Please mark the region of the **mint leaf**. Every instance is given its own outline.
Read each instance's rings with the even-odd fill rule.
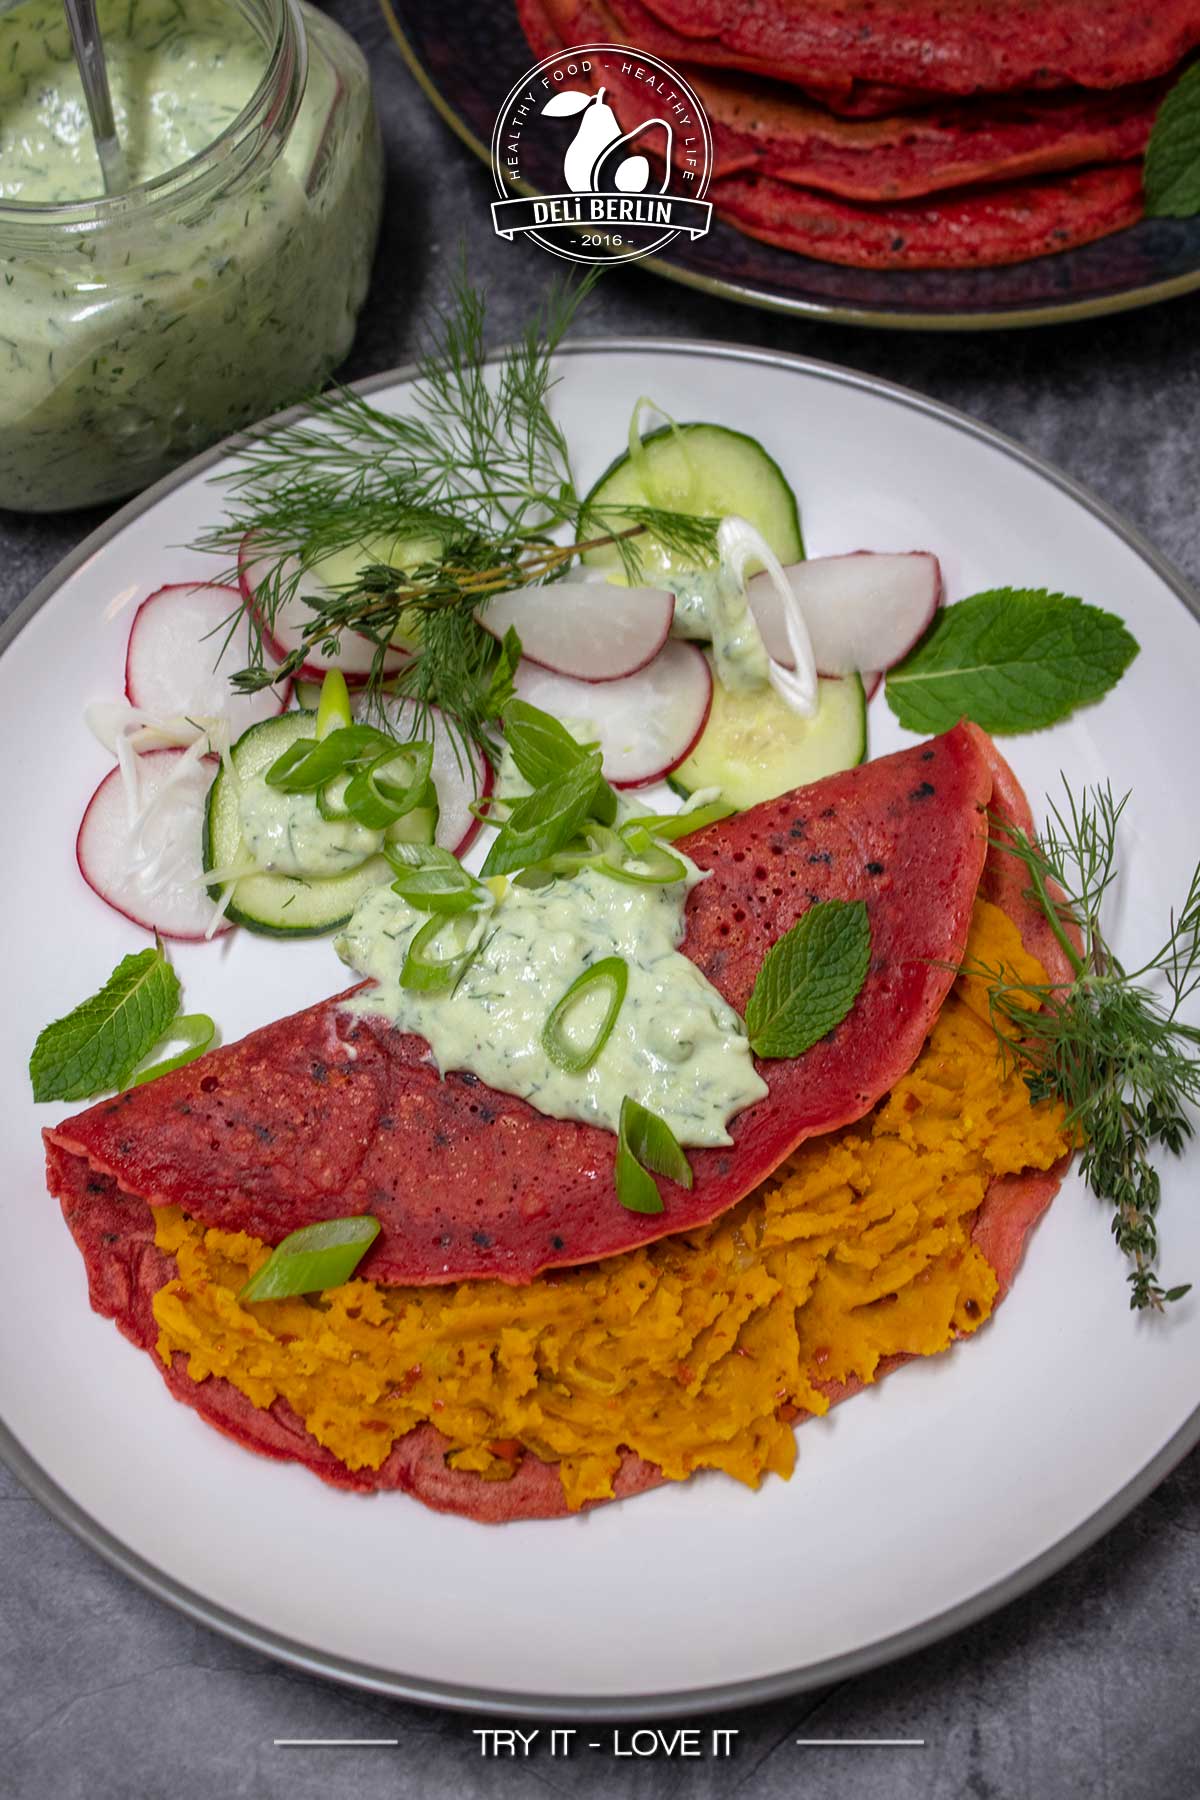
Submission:
[[[83,1099],[122,1087],[130,1075],[167,1030],[179,1009],[180,983],[160,944],[123,959],[100,991],[40,1033],[29,1062],[35,1101]]]
[[[1200,63],[1190,68],[1168,93],[1158,111],[1146,150],[1143,178],[1147,216],[1189,217],[1200,211]]]
[[[949,729],[964,715],[991,733],[1011,733],[1048,726],[1082,705],[1099,699],[1115,685],[1140,648],[1119,618],[1071,596],[1039,590],[998,589],[981,593],[940,611],[916,648],[887,674],[887,701],[903,726],[916,732],[934,733]]]
[[[766,1059],[799,1057],[848,1015],[866,978],[870,960],[871,930],[865,902],[833,900],[813,905],[793,927],[771,947],[761,967],[745,1013],[752,1051]]]

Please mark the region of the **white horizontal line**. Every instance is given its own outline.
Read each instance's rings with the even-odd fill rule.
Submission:
[[[272,1743],[277,1747],[398,1747],[399,1739],[368,1738],[356,1739],[317,1739],[275,1738]]]
[[[802,1747],[830,1747],[837,1746],[860,1747],[925,1747],[926,1739],[856,1739],[834,1738],[824,1739],[810,1738],[794,1740],[795,1744]]]

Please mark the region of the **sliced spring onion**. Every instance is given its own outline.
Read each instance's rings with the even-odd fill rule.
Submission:
[[[299,1229],[282,1240],[262,1267],[242,1288],[237,1299],[244,1304],[280,1299],[334,1288],[348,1281],[380,1229],[377,1219],[361,1215],[329,1220]]]
[[[692,1171],[673,1133],[663,1120],[630,1097],[624,1096],[619,1117],[618,1148],[614,1171],[616,1192],[620,1204],[627,1209],[644,1213],[659,1213],[665,1208],[658,1187],[649,1169],[690,1189],[693,1184]]]
[[[568,1073],[582,1074],[596,1061],[611,1034],[627,992],[629,966],[620,956],[609,956],[586,968],[571,984],[548,1015],[541,1036],[542,1046],[551,1062]],[[566,1034],[566,1021],[574,1007],[595,985],[608,986],[609,997],[605,1012],[590,1043],[582,1047],[574,1045]]]
[[[458,914],[489,903],[488,890],[466,871],[452,853],[440,847],[410,844],[384,845],[384,853],[396,874],[392,889],[414,907],[435,914]]]
[[[396,752],[400,747],[396,741],[374,727],[360,724],[335,728],[324,739],[304,738],[294,740],[265,773],[266,784],[286,792],[315,792],[366,754],[377,757],[384,751]]]
[[[326,674],[319,697],[315,730],[317,739],[322,741],[337,729],[351,726],[353,721],[348,689],[344,676],[340,670],[332,669]]]
[[[596,866],[604,875],[634,885],[669,885],[686,878],[687,870],[684,861],[653,839],[638,819],[627,822],[619,834],[603,832],[604,852]]]
[[[347,820],[352,816],[346,804],[345,797],[350,778],[343,772],[316,790],[316,800],[320,817],[329,822],[337,822]]]
[[[403,750],[391,748],[368,764],[357,769],[346,786],[344,804],[353,818],[372,830],[384,830],[419,804],[429,782],[434,748],[431,742],[418,741],[406,745]],[[393,770],[393,776],[386,775],[385,770]]]
[[[516,804],[490,849],[482,871],[484,876],[511,873],[537,863],[563,848],[578,832],[590,813],[601,766],[600,752],[590,752],[556,781],[546,784]]]
[[[666,1121],[627,1095],[622,1102],[620,1118],[620,1136],[626,1147],[640,1164],[688,1189],[693,1186],[693,1175],[689,1163]]]
[[[185,1047],[175,1054],[154,1060],[144,1059],[132,1075],[129,1086],[142,1085],[194,1061],[212,1045],[216,1031],[215,1023],[210,1016],[199,1013],[190,1015],[180,1015],[173,1021],[166,1035],[150,1054],[153,1059],[164,1044],[182,1042]]]
[[[413,991],[432,993],[454,990],[483,947],[487,915],[434,913],[411,938],[400,976],[400,985]],[[440,938],[454,946],[448,955],[434,955],[434,947]]]
[[[621,1205],[628,1210],[648,1214],[661,1213],[665,1207],[655,1180],[640,1165],[624,1143],[619,1141],[614,1170],[616,1194]]]
[[[623,836],[629,825],[639,827],[655,838],[670,842],[731,816],[738,810],[723,800],[715,800],[709,803],[693,807],[671,815],[642,815],[628,821],[622,832]]]
[[[535,790],[559,779],[599,746],[595,743],[579,744],[555,717],[519,698],[514,698],[504,710],[503,723],[506,740],[518,770]],[[597,781],[592,810],[594,816],[607,826],[613,824],[617,815],[617,796],[602,774]]]

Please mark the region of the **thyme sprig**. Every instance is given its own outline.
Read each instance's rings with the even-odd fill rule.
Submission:
[[[499,649],[474,615],[492,593],[561,577],[586,550],[612,547],[628,580],[638,577],[641,545],[651,536],[684,563],[712,560],[717,522],[648,505],[588,502],[577,491],[564,432],[550,409],[555,352],[597,276],[552,287],[541,309],[500,359],[488,361],[485,300],[463,272],[448,311],[438,317],[405,413],[387,413],[353,390],[338,387],[314,400],[300,420],[249,438],[226,482],[228,516],[199,540],[201,548],[229,555],[251,540],[257,581],[247,665],[232,677],[239,691],[253,691],[280,679],[265,642],[282,608],[300,595],[311,614],[281,673],[294,674],[317,648],[335,658],[344,632],[359,632],[376,645],[369,685],[376,693],[384,680],[385,655],[396,634],[419,641],[419,652],[398,677],[401,689],[440,707],[457,735],[489,749],[485,696]],[[363,558],[352,581],[311,591],[319,565],[347,551]]]
[[[1029,895],[1043,911],[1073,971],[1071,982],[1015,983],[997,970],[979,970],[989,982],[993,1021],[1006,1054],[1018,1057],[1032,1098],[1061,1100],[1081,1147],[1081,1171],[1094,1193],[1113,1207],[1112,1232],[1118,1247],[1133,1263],[1128,1275],[1131,1308],[1160,1310],[1189,1291],[1190,1283],[1163,1289],[1156,1274],[1161,1178],[1152,1156],[1159,1148],[1177,1156],[1194,1131],[1189,1109],[1200,1103],[1200,1029],[1180,1018],[1181,1008],[1200,986],[1200,864],[1193,872],[1184,901],[1158,950],[1137,969],[1126,969],[1108,941],[1101,918],[1102,904],[1117,878],[1117,831],[1130,795],[1115,800],[1109,784],[1074,794],[1064,780],[1065,803],[1051,805],[1049,829],[1037,842],[1013,825],[1001,825],[991,844],[1018,860],[1029,876]]]

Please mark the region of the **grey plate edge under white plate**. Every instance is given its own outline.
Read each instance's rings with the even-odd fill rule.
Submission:
[[[142,1588],[187,1616],[247,1648],[272,1656],[298,1670],[396,1699],[481,1713],[549,1719],[632,1720],[698,1713],[765,1702],[857,1675],[931,1644],[982,1619],[1052,1575],[1110,1530],[1156,1487],[1200,1440],[1200,1406],[1131,1480],[1072,1532],[1000,1581],[921,1623],[844,1655],[762,1677],[698,1689],[588,1699],[484,1689],[402,1675],[316,1650],[237,1616],[161,1572],[97,1522],[42,1470],[0,1419],[0,1460],[61,1525]],[[1133,525],[1082,485],[1002,433],[950,407],[895,384],[811,358],[716,341],[615,337],[577,340],[560,347],[557,356],[637,353],[741,361],[778,367],[886,398],[987,444],[1037,474],[1095,516],[1145,562],[1200,624],[1200,598],[1184,577]],[[236,436],[198,456],[127,503],[54,568],[0,627],[0,655],[76,569],[132,521],[188,480],[236,450],[241,438]],[[415,378],[414,364],[353,383],[357,392],[368,393]],[[301,405],[277,416],[272,424],[299,417],[305,409]]]

